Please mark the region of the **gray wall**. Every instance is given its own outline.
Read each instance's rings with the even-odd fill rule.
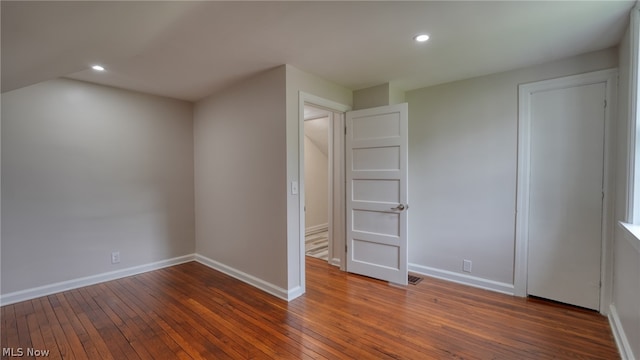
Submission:
[[[353,109],[356,110],[376,107],[390,105],[398,104],[406,102],[406,95],[404,91],[396,87],[390,83],[385,83],[375,86],[357,90],[353,92]]]
[[[194,253],[193,142],[192,107],[190,103],[59,78],[2,94],[2,294],[103,273]],[[111,265],[111,251],[120,251],[122,263]]]
[[[283,289],[287,288],[287,231],[286,203],[287,195],[286,164],[285,67],[281,66],[246,80],[230,88],[198,102],[195,107],[194,121],[195,133],[196,252],[203,256]]]
[[[407,92],[409,107],[409,188],[411,209],[409,213],[409,262],[414,270],[428,272],[447,272],[462,274],[463,259],[472,260],[473,266],[471,276],[505,285],[513,285],[514,264],[517,151],[517,104],[518,84],[565,76],[602,69],[617,67],[617,52],[614,48],[536,66]]]
[[[355,110],[364,109],[388,105],[390,105],[389,99],[390,101],[389,83],[386,83],[364,89],[360,89],[353,92],[353,109]]]

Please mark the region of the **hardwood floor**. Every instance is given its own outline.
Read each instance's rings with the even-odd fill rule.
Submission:
[[[594,312],[536,299],[523,299],[472,288],[427,277],[416,286],[398,287],[364,277],[346,274],[318,259],[307,258],[307,294],[288,303],[194,262],[2,307],[1,343],[3,348],[27,353],[28,349],[49,350],[51,359],[400,359],[615,359],[619,358],[606,318]],[[3,350],[3,360],[10,355]]]

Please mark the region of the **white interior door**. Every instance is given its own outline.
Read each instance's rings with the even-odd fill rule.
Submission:
[[[603,180],[606,84],[602,82],[540,91],[530,94],[530,155],[530,174],[527,293],[533,295],[583,307],[598,310],[600,297],[603,197]]]
[[[347,271],[400,284],[407,284],[407,249],[408,145],[408,104],[401,104],[348,112],[346,118],[347,131],[346,140],[347,222]]]

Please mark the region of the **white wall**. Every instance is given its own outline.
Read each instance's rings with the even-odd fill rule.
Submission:
[[[2,94],[2,294],[38,287],[194,253],[193,136],[192,107],[190,103],[59,78]],[[122,263],[111,265],[111,251],[120,251]]]
[[[616,49],[608,49],[541,65],[407,92],[409,107],[409,189],[411,209],[409,213],[409,256],[410,268],[416,271],[453,278],[458,274],[463,275],[462,268],[463,258],[474,262],[471,275],[487,286],[504,290],[513,285],[514,264],[517,139],[517,102],[518,84],[565,76],[618,66]]]
[[[630,358],[640,358],[640,246],[637,239],[620,226],[616,226],[615,232],[614,247],[613,293],[612,300],[614,310],[622,327],[621,331],[633,353]],[[619,118],[617,135],[618,153],[616,165],[616,221],[626,221],[628,191],[627,190],[627,180],[628,176],[627,165],[628,158],[627,154],[629,125],[630,119],[629,106],[631,66],[630,57],[630,33],[628,28],[619,48],[619,74],[618,107]]]
[[[306,208],[305,215],[305,227],[312,230],[319,227],[328,225],[329,186],[328,161],[328,149],[321,149],[327,142],[328,132],[323,134],[319,130],[317,136],[324,136],[325,141],[321,143],[314,142],[309,136],[305,135],[304,140],[305,204]],[[314,126],[313,123],[323,122],[328,124],[317,126],[321,129],[328,129],[328,125],[329,117],[310,120],[305,120],[305,133],[309,132],[309,126]]]
[[[196,221],[196,252],[235,271],[255,278],[278,291],[287,289],[287,201],[286,158],[285,65],[255,76],[197,103],[194,113]]]

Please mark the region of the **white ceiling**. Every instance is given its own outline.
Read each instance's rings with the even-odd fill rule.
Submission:
[[[334,2],[325,1],[247,2],[164,2],[159,1],[131,2],[90,1],[86,2],[1,2],[1,30],[2,92],[61,76],[191,101],[198,100],[256,73],[286,63],[352,89],[358,89],[389,82],[402,89],[408,90],[532,65],[618,45],[634,0],[624,1],[518,1]],[[431,34],[431,40],[424,44],[416,44],[411,38],[422,31]],[[103,64],[108,70],[100,74],[87,69],[93,63]]]

